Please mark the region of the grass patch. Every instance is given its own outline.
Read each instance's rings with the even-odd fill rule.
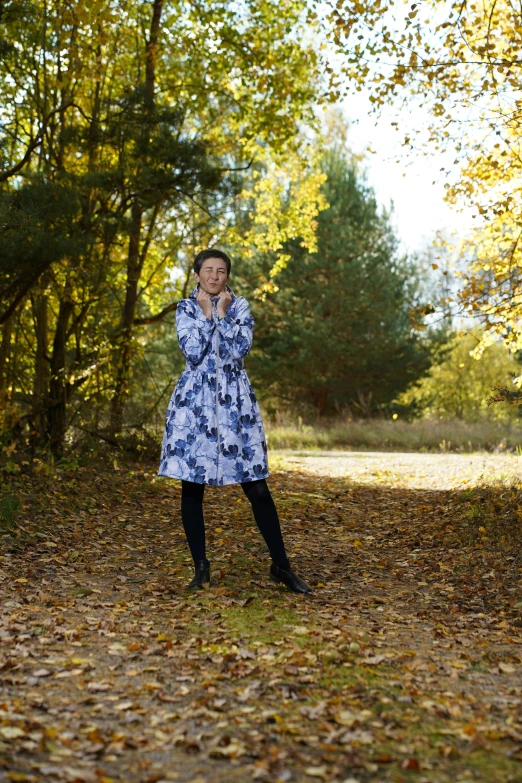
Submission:
[[[253,603],[243,607],[234,606],[226,608],[222,613],[223,619],[231,630],[239,637],[247,635],[251,638],[251,642],[255,641],[270,643],[288,638],[289,626],[300,625],[299,616],[290,608],[271,605],[267,607]]]
[[[493,754],[489,751],[484,749],[475,749],[466,755],[464,769],[470,769],[477,772],[480,779],[486,781],[514,781],[521,780],[521,765],[520,761],[510,758],[506,755],[498,753]]]
[[[21,503],[18,498],[2,487],[2,495],[0,498],[0,535],[8,535],[13,533],[17,529],[16,518],[21,507]]]
[[[279,416],[279,421],[264,420],[269,448],[274,449],[310,450],[331,449],[393,451],[460,452],[472,453],[478,451],[516,452],[522,446],[522,424],[505,423],[488,420],[473,422],[428,419],[411,422],[387,419],[371,419],[356,421],[332,419],[306,424],[301,421],[283,420]]]
[[[349,666],[346,666],[341,663],[329,664],[325,664],[323,673],[318,680],[318,684],[331,690],[340,689],[349,685],[358,685],[362,683],[366,686],[371,687],[382,687],[383,683],[383,678],[391,679],[396,675],[396,671],[390,667],[386,667],[380,666],[375,669],[366,666],[362,667],[355,662]]]

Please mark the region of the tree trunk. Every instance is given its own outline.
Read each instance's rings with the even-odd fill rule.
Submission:
[[[157,51],[160,28],[161,15],[163,4],[163,0],[154,0],[152,17],[150,31],[150,37],[146,47],[146,74],[145,95],[146,105],[148,109],[153,109],[154,99]]]
[[[53,345],[50,368],[49,395],[47,413],[47,435],[52,454],[57,458],[62,457],[66,428],[67,386],[66,369],[66,352],[68,323],[74,307],[69,284],[67,284],[60,304]]]
[[[4,419],[6,404],[9,398],[9,379],[8,375],[11,346],[12,327],[13,315],[2,325],[2,337],[0,345],[0,410]],[[2,421],[5,427],[6,422]]]
[[[145,242],[141,254],[140,248],[144,209],[137,194],[132,203],[129,236],[126,289],[125,300],[118,332],[117,353],[117,366],[114,393],[111,403],[110,428],[112,436],[120,435],[123,425],[124,409],[129,390],[129,383],[132,353],[133,334],[139,282],[150,238]],[[146,64],[144,110],[144,140],[147,144],[150,134],[154,111],[154,98],[157,51],[163,0],[154,0],[149,39],[146,46],[145,56]],[[151,220],[149,235],[152,231],[157,213],[155,208]]]
[[[132,205],[128,255],[126,293],[119,332],[117,370],[114,393],[111,405],[111,433],[115,435],[120,433],[122,429],[125,400],[128,393],[130,368],[132,351],[133,324],[136,308],[138,286],[141,270],[139,247],[141,234],[143,211],[137,199]]]
[[[326,404],[328,393],[328,388],[324,385],[320,390],[319,394],[317,398],[316,406],[318,417],[322,415],[326,408]]]
[[[34,430],[33,439],[33,446],[45,446],[47,439],[47,419],[46,410],[49,391],[50,371],[48,352],[48,296],[39,290],[32,300],[35,325],[36,347],[33,387]]]

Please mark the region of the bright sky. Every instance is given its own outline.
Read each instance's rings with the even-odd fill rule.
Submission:
[[[452,166],[453,155],[438,153],[429,147],[430,153],[426,158],[421,152],[405,150],[400,143],[409,127],[425,128],[428,123],[428,115],[420,108],[413,108],[406,116],[393,107],[386,107],[378,121],[374,115],[370,115],[370,103],[366,94],[358,93],[347,98],[342,106],[346,118],[352,123],[348,137],[348,143],[355,153],[363,151],[369,145],[376,154],[368,154],[366,160],[369,184],[373,186],[379,202],[387,207],[393,199],[395,207],[395,223],[398,234],[409,252],[421,250],[433,241],[437,231],[465,233],[473,224],[471,209],[460,213],[452,206],[443,201],[445,176],[439,168]],[[392,120],[399,123],[399,133],[391,125]]]

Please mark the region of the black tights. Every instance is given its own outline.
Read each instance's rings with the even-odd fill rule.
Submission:
[[[274,563],[282,567],[288,567],[289,563],[286,554],[276,507],[265,479],[240,483],[242,488],[251,503],[255,519],[259,529],[267,545]],[[189,547],[194,561],[206,559],[205,534],[203,511],[203,500],[205,484],[198,483],[182,480],[181,511],[183,524]]]

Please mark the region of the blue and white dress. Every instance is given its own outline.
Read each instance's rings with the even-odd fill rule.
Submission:
[[[266,440],[259,405],[245,370],[243,359],[252,346],[254,323],[246,297],[238,297],[227,287],[232,296],[226,316],[218,322],[217,305],[218,297],[212,297],[212,318],[206,317],[196,299],[199,283],[187,298],[179,302],[176,313],[176,326],[179,345],[187,360],[185,369],[175,387],[167,409],[158,475],[211,485],[224,485],[251,481],[269,477]]]

